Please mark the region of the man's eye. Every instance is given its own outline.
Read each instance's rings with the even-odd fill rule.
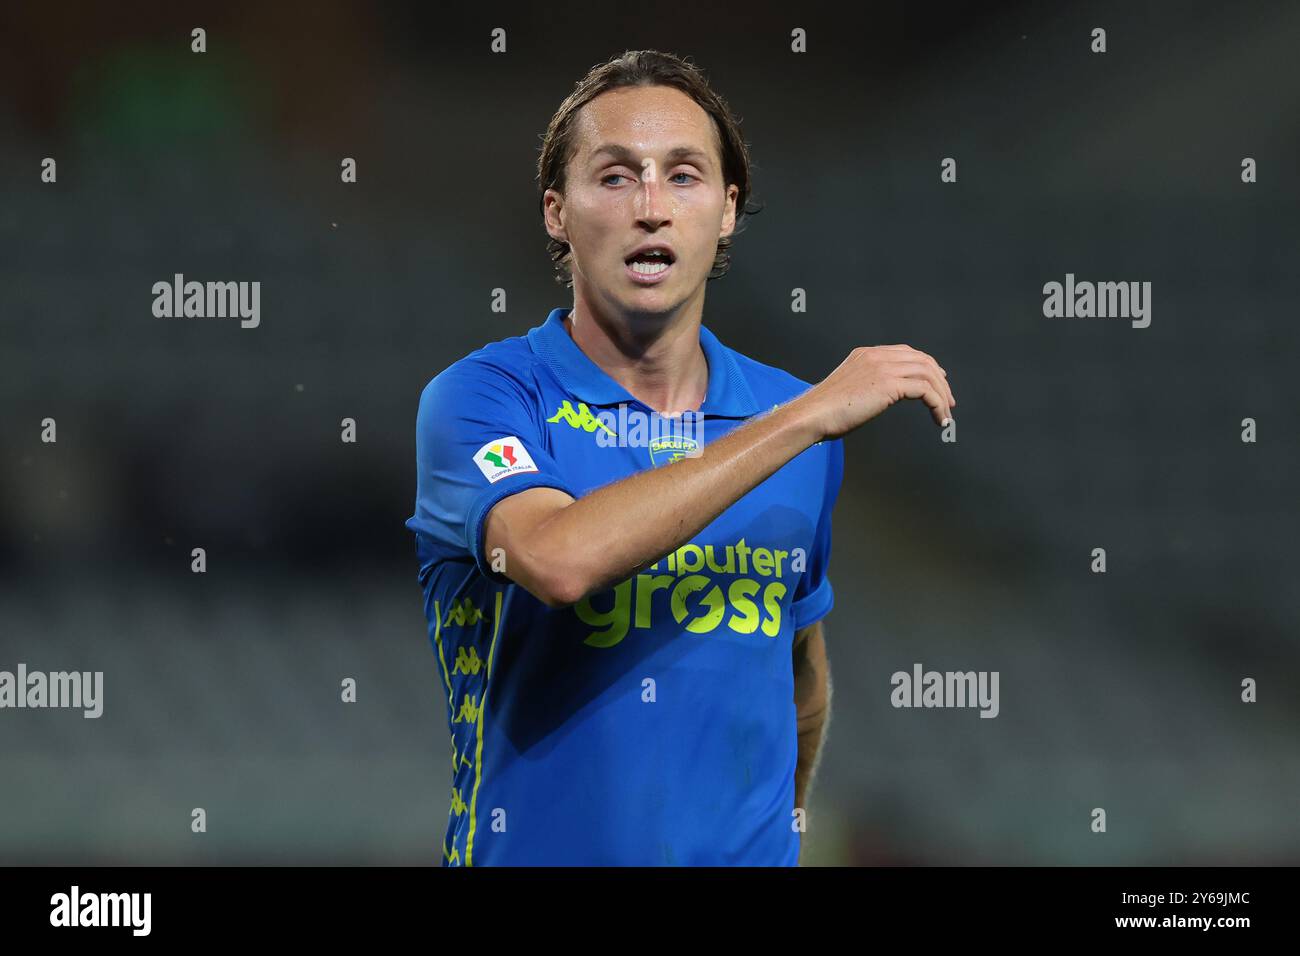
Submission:
[[[621,174],[609,174],[601,179],[602,184],[608,184],[610,179],[623,179],[628,178]],[[670,181],[679,177],[686,177],[687,181],[695,178],[689,173],[685,172],[678,172],[669,177]],[[687,184],[684,182],[679,185]]]

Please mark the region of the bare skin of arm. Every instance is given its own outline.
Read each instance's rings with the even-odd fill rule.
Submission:
[[[795,807],[807,810],[807,801],[818,764],[825,732],[830,720],[832,694],[829,662],[826,650],[822,625],[818,622],[796,632],[792,656],[798,744],[798,753],[795,777]]]
[[[903,344],[855,349],[838,368],[817,385],[773,411],[755,418],[716,441],[708,442],[700,455],[640,472],[575,499],[558,489],[534,488],[505,498],[490,511],[484,530],[485,552],[505,554],[505,575],[552,608],[566,607],[616,584],[641,571],[690,540],[731,505],[804,450],[818,442],[841,437],[903,399],[919,399],[927,405],[936,424],[943,425],[956,403],[943,370],[932,357]]]

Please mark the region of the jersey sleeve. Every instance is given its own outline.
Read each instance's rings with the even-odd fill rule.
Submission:
[[[826,477],[819,518],[814,534],[813,546],[807,560],[807,565],[796,587],[792,605],[794,625],[796,630],[810,626],[823,618],[834,606],[834,594],[828,571],[831,549],[831,534],[832,514],[843,478],[844,456],[842,440],[837,439],[828,443]]]
[[[433,379],[422,392],[417,417],[417,492],[415,514],[405,523],[418,536],[428,536],[438,552],[470,556],[484,575],[501,583],[507,579],[491,569],[491,555],[484,555],[484,523],[491,508],[510,495],[535,487],[553,487],[572,494],[544,443],[541,426],[521,382],[494,367],[469,363],[450,367]]]

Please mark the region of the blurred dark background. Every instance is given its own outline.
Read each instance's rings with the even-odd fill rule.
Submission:
[[[104,671],[104,712],[0,710],[0,863],[437,863],[450,800],[449,743],[406,520],[414,504],[414,420],[420,388],[443,367],[486,342],[525,331],[571,300],[551,278],[533,178],[539,140],[554,109],[590,67],[628,49],[657,48],[693,58],[742,117],[763,209],[737,242],[730,276],[710,284],[705,320],[726,344],[816,382],[857,345],[910,342],[947,367],[960,402],[958,443],[943,445],[922,406],[911,402],[852,435],[835,527],[836,608],[827,620],[835,709],[809,817],[807,863],[1300,863],[1300,725],[1295,412],[1300,195],[1300,7],[1290,3],[761,5],[233,4],[7,4],[0,26],[0,669]],[[891,708],[889,676],[912,667],[1000,671],[1001,714]],[[198,280],[261,281],[261,321],[154,318],[151,287],[179,272]],[[1152,282],[1152,321],[1044,318],[1042,285],[1076,278]],[[958,183],[939,182],[941,158],[958,160]],[[341,158],[357,159],[358,183],[340,183]],[[807,289],[808,313],[790,313],[792,288]],[[191,548],[206,548],[208,572],[190,573]],[[1092,807],[1107,809],[1107,834],[1090,832]],[[1242,678],[1258,680],[1258,703],[1240,702]],[[1108,53],[1090,53],[1092,28],[1106,28]],[[190,832],[191,808],[207,810],[208,833]],[[340,703],[342,678],[358,680],[357,703]],[[794,27],[808,31],[808,53],[789,52]],[[492,28],[507,30],[507,53],[489,52]],[[207,53],[190,53],[192,28],[207,30]],[[40,182],[42,158],[57,159],[57,183]],[[1241,182],[1242,158],[1258,161],[1258,183]],[[357,443],[340,442],[342,418],[357,420]],[[1094,547],[1106,548],[1108,573],[1090,572]],[[57,420],[57,444],[41,443],[43,418]],[[1240,441],[1244,417],[1257,419],[1258,442]],[[492,289],[507,290],[508,311],[491,311]]]

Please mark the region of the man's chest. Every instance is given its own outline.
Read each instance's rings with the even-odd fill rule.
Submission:
[[[606,595],[596,596],[573,610],[590,631],[584,642],[593,647],[612,647],[637,631],[682,631],[740,641],[769,641],[789,630],[789,607],[809,562],[826,486],[824,457],[816,446],[795,458],[719,514],[700,533]],[[566,484],[578,497],[648,469],[665,467],[681,456],[697,453],[743,424],[743,420],[706,418],[694,424],[638,427],[634,418],[617,410],[596,409],[571,401],[559,403],[544,418],[547,449]],[[672,484],[658,494],[654,510],[657,520],[672,521],[677,501]]]
[[[568,487],[579,497],[643,471],[663,467],[681,458],[701,454],[708,446],[746,423],[744,419],[695,417],[671,418],[647,415],[627,406],[591,408],[574,399],[551,399],[540,411],[547,449]],[[707,528],[723,535],[750,534],[774,538],[771,544],[792,547],[810,545],[826,492],[825,460],[819,443],[793,459],[727,509]],[[667,517],[675,503],[672,486],[660,502]]]

